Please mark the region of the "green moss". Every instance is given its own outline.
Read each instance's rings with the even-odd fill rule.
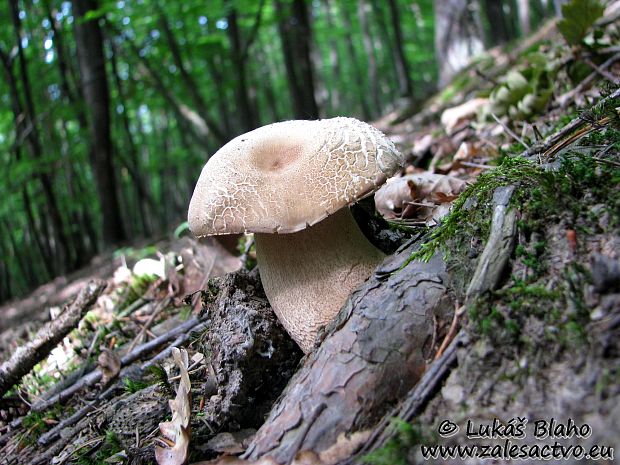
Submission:
[[[124,450],[123,446],[117,434],[111,430],[106,430],[105,437],[101,444],[93,455],[93,449],[87,450],[89,449],[80,450],[75,463],[79,465],[105,465],[111,463],[106,460],[114,455],[119,453]]]
[[[175,391],[169,381],[168,376],[163,366],[159,364],[156,364],[149,367],[148,372],[154,377],[155,381],[159,386],[162,391],[166,397],[171,397],[171,398],[175,396]]]
[[[481,230],[481,234],[484,238],[489,229],[491,216],[488,211],[493,193],[498,187],[516,184],[519,188],[537,183],[548,185],[550,175],[531,162],[519,157],[505,157],[497,168],[479,176],[474,184],[468,187],[457,199],[451,211],[431,234],[428,240],[416,251],[409,258],[402,267],[414,260],[422,260],[427,261],[440,250],[447,251],[446,245],[458,235],[464,233],[466,225],[476,224]]]
[[[119,304],[117,307],[118,311],[121,312],[142,297],[152,284],[159,278],[155,275],[132,275],[132,276],[127,286],[121,288],[118,297]]]
[[[412,449],[422,443],[429,443],[424,437],[419,427],[394,417],[391,421],[392,426],[397,434],[382,447],[366,455],[362,459],[362,463],[374,465],[406,465],[411,463],[408,456]]]
[[[149,383],[139,380],[133,380],[128,377],[123,378],[123,383],[125,392],[130,394],[141,391],[150,385]]]
[[[22,421],[22,427],[24,432],[20,439],[20,442],[25,445],[34,444],[39,437],[49,429],[49,425],[57,423],[59,419],[72,414],[74,410],[57,404],[50,409],[44,412],[32,412],[25,416]]]

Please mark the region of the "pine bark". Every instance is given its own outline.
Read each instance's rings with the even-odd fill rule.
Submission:
[[[410,246],[395,255],[388,257],[369,280],[358,290],[353,293],[330,328],[321,346],[307,357],[303,366],[294,376],[246,452],[246,457],[253,459],[270,456],[278,463],[289,463],[299,451],[308,450],[320,453],[336,442],[339,434],[364,429],[375,423],[413,387],[423,374],[436,339],[434,319],[444,320],[453,308],[453,298],[447,286],[447,272],[443,261],[438,255],[427,263],[413,262],[400,270],[415,246]]]

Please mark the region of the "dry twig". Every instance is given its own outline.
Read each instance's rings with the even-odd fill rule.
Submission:
[[[82,318],[95,302],[106,286],[105,281],[90,281],[80,292],[74,301],[66,307],[63,313],[56,319],[48,323],[40,329],[34,338],[23,346],[17,348],[9,360],[0,366],[0,396],[2,396],[38,363],[46,357],[50,352],[70,331],[76,327]]]

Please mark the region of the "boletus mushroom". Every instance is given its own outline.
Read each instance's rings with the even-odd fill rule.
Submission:
[[[348,206],[373,192],[402,166],[403,159],[392,143],[378,130],[365,123],[352,118],[339,118],[311,121],[286,121],[265,126],[237,137],[225,145],[210,158],[202,170],[189,206],[189,228],[197,236],[253,232],[260,275],[267,297],[277,316],[291,336],[306,353],[312,349],[319,328],[331,322],[351,292],[369,277],[384,255],[366,239],[350,213]]]

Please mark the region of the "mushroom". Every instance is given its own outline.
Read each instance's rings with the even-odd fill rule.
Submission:
[[[237,137],[225,145],[208,160],[201,173],[189,206],[189,228],[197,236],[253,232],[261,280],[267,297],[277,316],[289,334],[306,353],[312,349],[319,329],[332,321],[350,293],[368,277],[384,256],[363,235],[349,211],[349,205],[372,193],[403,165],[403,157],[382,133],[366,123],[350,118],[338,118],[313,121],[286,121],[265,126]]]

